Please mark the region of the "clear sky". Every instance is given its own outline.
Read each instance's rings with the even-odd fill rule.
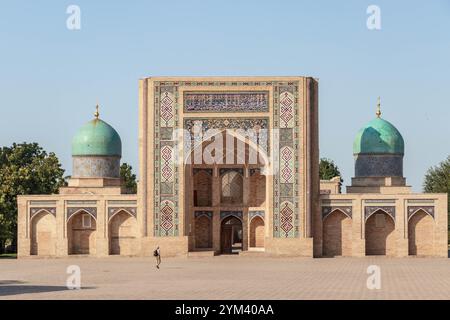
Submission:
[[[415,191],[419,191],[427,168],[445,159],[450,152],[450,0],[423,1],[353,0],[340,1],[188,0],[166,1],[10,1],[0,0],[0,145],[9,145],[14,142],[39,142],[47,151],[53,151],[60,157],[67,174],[71,173],[71,139],[79,127],[92,118],[96,101],[100,102],[102,118],[118,129],[123,141],[123,160],[138,168],[138,78],[154,75],[210,76],[255,75],[309,75],[320,79],[320,140],[321,156],[334,159],[341,169],[346,185],[353,175],[352,141],[359,128],[374,117],[377,96],[381,96],[383,116],[399,129],[406,141],[405,174]],[[67,7],[73,3],[81,8],[81,30],[73,31],[66,29]],[[370,30],[366,28],[367,8],[372,3],[381,8],[381,30]]]

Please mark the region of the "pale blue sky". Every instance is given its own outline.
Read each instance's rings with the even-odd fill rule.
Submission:
[[[341,169],[347,185],[353,173],[352,141],[359,128],[374,117],[377,95],[382,97],[383,117],[397,126],[406,141],[405,174],[415,191],[420,191],[425,170],[448,156],[450,149],[450,0],[418,1],[357,0],[339,1],[265,1],[261,0],[183,1],[8,1],[0,0],[0,145],[9,145],[13,142],[39,142],[47,151],[56,151],[69,175],[71,170],[70,140],[79,127],[91,119],[97,99],[102,106],[102,117],[119,131],[123,141],[124,159],[138,169],[137,119],[138,115],[138,79],[146,76],[161,75],[199,76],[204,75],[308,75],[320,78],[320,155],[334,159]],[[366,28],[366,9],[371,3],[381,7],[382,31],[371,31]],[[69,31],[66,27],[66,9],[71,3],[81,7],[81,31]]]

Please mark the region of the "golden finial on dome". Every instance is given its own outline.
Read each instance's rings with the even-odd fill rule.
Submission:
[[[376,115],[379,119],[380,118],[382,113],[381,112],[381,104],[380,97],[378,97],[377,104],[377,108]]]
[[[100,114],[99,111],[99,106],[97,103],[96,108],[96,112],[94,114],[95,118],[98,119],[99,119]]]

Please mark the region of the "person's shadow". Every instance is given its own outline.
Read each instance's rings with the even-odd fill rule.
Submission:
[[[0,280],[0,296],[10,296],[22,294],[31,294],[48,292],[67,291],[71,291],[67,287],[63,286],[54,286],[26,285],[24,281],[10,280]],[[91,287],[83,287],[80,289],[94,289]]]

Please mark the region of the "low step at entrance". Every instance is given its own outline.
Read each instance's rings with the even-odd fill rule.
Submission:
[[[216,255],[215,251],[211,250],[204,250],[200,251],[196,251],[188,252],[188,257],[212,257]]]
[[[239,255],[242,256],[266,256],[266,254],[264,250],[252,250],[248,251],[243,251],[239,252]]]

